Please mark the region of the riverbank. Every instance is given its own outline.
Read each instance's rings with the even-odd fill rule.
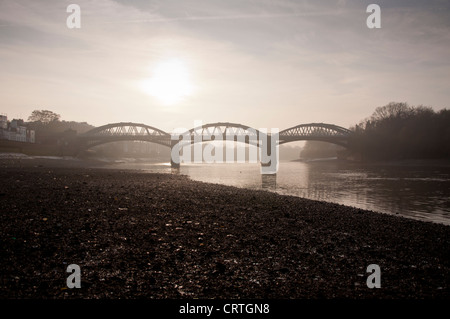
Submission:
[[[330,157],[328,158],[319,158],[303,159],[299,159],[291,160],[291,162],[303,162],[307,163],[322,162],[334,162],[338,161],[346,163],[350,165],[355,164],[361,166],[378,166],[409,167],[419,167],[423,166],[430,167],[428,166],[441,167],[450,167],[450,159],[443,158],[441,159],[413,159],[395,160],[373,161],[356,161],[352,160],[340,159],[337,157]]]
[[[417,221],[344,206],[266,192],[191,181],[185,176],[166,174],[146,174],[138,171],[89,168],[86,163],[71,161],[69,166],[61,162],[42,159],[38,161],[0,161],[0,203],[1,207],[0,224],[2,245],[0,298],[29,298],[46,299],[97,298],[103,299],[232,298],[305,299],[329,298],[370,299],[449,299],[450,293],[450,226]],[[68,264],[80,265],[82,289],[67,289]],[[366,270],[370,264],[378,264],[381,270],[381,289],[368,289],[366,282],[369,275]]]

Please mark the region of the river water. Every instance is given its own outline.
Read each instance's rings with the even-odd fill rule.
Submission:
[[[325,161],[303,162],[281,161],[276,176],[260,175],[260,165],[254,163],[210,164],[181,164],[180,170],[171,170],[169,163],[118,163],[113,165],[118,168],[140,169],[150,172],[175,173],[187,175],[193,180],[222,184],[252,189],[264,189],[282,194],[292,195],[311,199],[331,202],[391,214],[395,214],[411,218],[450,225],[450,167],[449,163],[430,165],[429,163],[377,164],[366,165],[332,160]]]

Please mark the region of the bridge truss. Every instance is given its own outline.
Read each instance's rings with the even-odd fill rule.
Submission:
[[[179,142],[182,146],[199,142],[208,142],[217,140],[242,142],[250,145],[261,146],[261,141],[267,137],[267,133],[241,124],[224,122],[220,122],[202,125],[187,131],[174,133],[170,134],[154,127],[142,124],[127,122],[121,122],[106,125],[95,128],[77,137],[77,141],[80,149],[87,149],[105,143],[120,141],[132,141],[130,140],[151,142],[170,147]],[[346,147],[350,136],[352,132],[342,127],[331,124],[321,123],[310,123],[295,126],[284,130],[279,133],[278,145],[296,141],[309,140],[315,140],[333,143]]]
[[[114,123],[95,128],[79,136],[79,141],[82,147],[86,149],[102,144],[111,142],[122,141],[144,141],[151,142],[170,147],[171,146],[170,139],[170,134],[167,133],[161,130],[148,125],[126,122],[119,123]]]
[[[261,137],[263,139],[263,133],[253,128],[241,124],[224,122],[217,122],[196,127],[188,131],[179,134],[179,139],[183,146],[199,142],[222,141],[233,141],[242,142],[250,145],[259,146]]]
[[[349,130],[342,127],[331,124],[321,123],[311,123],[307,124],[303,124],[292,127],[284,130],[279,133],[279,145],[290,142],[305,140],[315,140],[333,143],[343,146],[347,146],[349,138],[352,132]]]

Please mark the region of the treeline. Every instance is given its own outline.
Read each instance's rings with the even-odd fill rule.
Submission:
[[[351,128],[353,133],[347,149],[343,150],[331,144],[312,141],[307,142],[301,153],[301,158],[331,157],[335,156],[365,160],[425,159],[430,158],[450,158],[450,110],[446,109],[435,111],[430,107],[422,106],[410,106],[406,103],[391,102],[387,105],[376,108],[373,114],[368,118]],[[29,129],[35,130],[37,143],[44,144],[58,144],[76,135],[86,132],[95,127],[85,122],[61,121],[58,114],[45,110],[35,110],[28,119],[27,125]],[[109,147],[115,151],[117,147]],[[131,149],[137,145],[130,145]]]
[[[28,122],[24,123],[28,128],[35,131],[36,143],[46,147],[49,146],[55,146],[58,150],[62,147],[69,145],[76,136],[87,132],[96,127],[84,122],[67,121],[61,120],[61,115],[48,110],[34,110],[28,118]],[[159,157],[170,158],[170,149],[166,147],[155,144],[136,141],[118,141],[97,146],[86,151],[81,155],[91,157],[109,157],[113,158],[132,157],[138,158]]]
[[[421,106],[410,106],[406,103],[398,103],[392,102],[385,106],[378,107],[372,115],[372,116],[362,121],[357,125],[351,128],[354,133],[350,141],[349,147],[345,154],[349,156],[359,157],[364,160],[418,159],[441,158],[450,158],[450,110],[444,109],[436,112],[431,107]]]
[[[30,116],[26,125],[28,128],[35,131],[36,143],[43,144],[57,144],[69,139],[75,135],[84,133],[95,127],[85,122],[63,121],[60,120],[60,115],[48,110],[34,110]]]

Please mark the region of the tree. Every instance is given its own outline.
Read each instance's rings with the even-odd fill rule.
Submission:
[[[387,105],[377,108],[371,117],[352,128],[353,133],[349,143],[348,154],[358,155],[362,158],[372,160],[408,159],[413,158],[450,158],[450,111],[445,109],[439,112],[435,112],[431,107],[421,105],[419,106],[409,106],[405,103],[398,103],[392,102]]]
[[[371,121],[379,122],[391,119],[399,118],[403,118],[409,116],[412,111],[412,107],[409,107],[407,103],[400,103],[392,102],[387,105],[381,107],[377,107],[371,117]]]
[[[30,116],[29,115],[28,121],[33,122],[42,122],[43,124],[47,124],[51,122],[57,121],[60,119],[60,115],[48,110],[34,110]]]

